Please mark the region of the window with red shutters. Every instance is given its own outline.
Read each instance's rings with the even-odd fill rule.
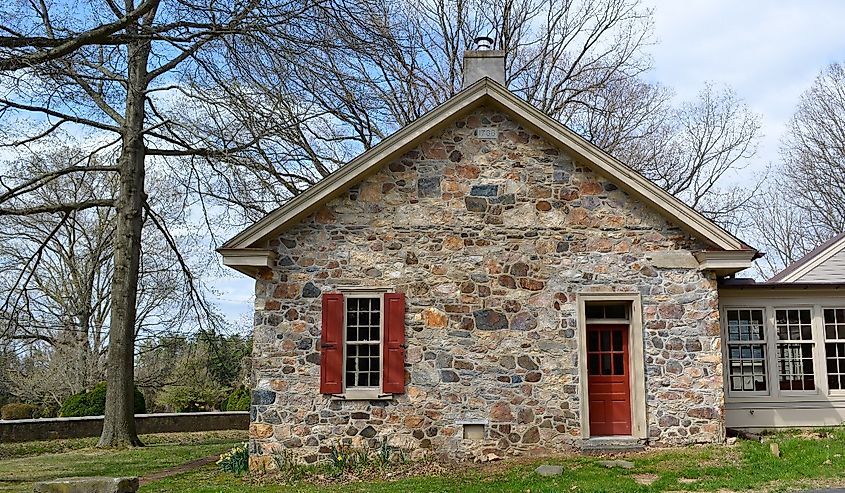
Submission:
[[[367,295],[360,293],[352,293],[346,296],[340,293],[328,293],[323,295],[322,305],[321,364],[321,394],[346,394],[352,398],[360,398],[364,395],[404,393],[405,327],[405,298],[403,293],[391,293]]]

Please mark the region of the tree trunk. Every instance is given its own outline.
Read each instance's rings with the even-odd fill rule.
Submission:
[[[137,435],[134,418],[134,351],[137,295],[143,219],[142,215],[146,197],[144,189],[145,167],[145,148],[143,138],[143,128],[145,116],[144,95],[146,84],[149,44],[141,41],[129,42],[127,49],[128,79],[125,119],[122,126],[122,148],[118,162],[119,172],[119,187],[116,205],[116,231],[114,241],[114,272],[112,284],[109,342],[107,357],[107,387],[104,424],[98,447],[143,446]]]

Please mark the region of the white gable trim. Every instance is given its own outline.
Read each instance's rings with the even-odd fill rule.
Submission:
[[[589,167],[610,179],[622,189],[660,211],[663,215],[696,237],[721,250],[740,250],[757,253],[740,240],[646,178],[579,136],[568,128],[521,99],[496,82],[483,78],[444,103],[373,147],[226,242],[219,251],[225,258],[234,250],[246,248],[266,248],[266,240],[313,213],[316,209],[391,161],[408,151],[455,119],[484,104],[490,104],[503,110],[549,141],[551,145],[560,146],[573,154]]]

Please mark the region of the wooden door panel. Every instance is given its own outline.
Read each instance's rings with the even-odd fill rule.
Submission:
[[[630,377],[628,341],[628,325],[609,325],[597,324],[587,326],[588,384],[589,413],[591,436],[612,435],[631,435]]]

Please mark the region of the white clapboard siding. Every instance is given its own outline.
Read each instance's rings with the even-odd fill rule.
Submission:
[[[845,282],[845,248],[838,252],[817,266],[816,266],[800,277],[797,281],[800,282]]]

